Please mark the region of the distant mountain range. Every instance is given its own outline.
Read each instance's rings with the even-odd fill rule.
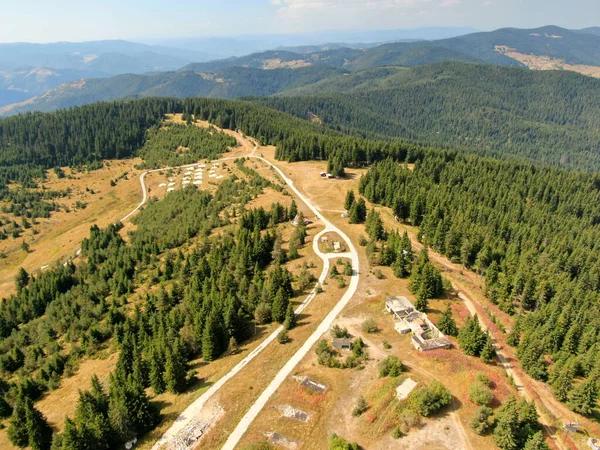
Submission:
[[[181,61],[194,55],[186,49],[178,49],[177,54],[167,55],[151,52],[152,56],[142,61],[136,59],[136,52],[149,46],[112,41],[85,44],[80,49],[75,66],[95,70],[95,74],[107,73],[117,66],[136,68],[131,74],[108,78],[79,80],[74,72],[60,72],[55,76],[45,76],[39,85],[51,89],[38,96],[21,100],[15,92],[34,92],[33,79],[27,72],[5,74],[3,89],[0,93],[0,115],[35,110],[46,111],[103,100],[152,96],[194,96],[225,97],[271,95],[321,82],[313,88],[322,92],[326,91],[329,77],[338,77],[334,82],[339,84],[339,74],[354,73],[373,68],[390,66],[411,67],[447,61],[455,61],[537,69],[566,69],[600,77],[600,28],[595,28],[573,31],[554,26],[547,26],[535,29],[506,28],[490,32],[480,32],[433,41],[393,42],[375,46],[369,45],[361,46],[340,44],[320,45],[309,44],[299,47],[261,52],[239,57],[177,65]],[[113,52],[89,60],[91,52],[99,48],[110,50],[115,46],[132,56],[117,57]],[[145,71],[155,72],[160,67],[178,68],[176,71],[139,75]],[[56,52],[64,45],[70,51],[75,44],[56,44]],[[61,78],[68,83],[52,90],[52,82],[57,86]],[[149,47],[157,51],[171,51],[164,47]],[[6,99],[2,102],[2,92],[7,93]],[[29,88],[18,88],[18,83]],[[358,76],[371,77],[370,73]]]

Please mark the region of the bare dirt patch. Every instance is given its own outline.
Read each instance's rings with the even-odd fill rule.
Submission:
[[[567,63],[563,60],[546,56],[519,53],[514,49],[507,46],[496,46],[495,50],[500,53],[524,64],[529,68],[533,70],[567,70],[577,72],[581,74],[597,78],[600,78],[600,67],[587,65],[575,64],[571,64]],[[549,36],[553,38],[560,38],[560,36]]]

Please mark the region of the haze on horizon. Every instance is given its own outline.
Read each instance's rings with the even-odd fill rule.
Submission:
[[[522,0],[231,0],[225,3],[205,0],[174,0],[170,2],[155,0],[104,0],[100,2],[88,0],[56,0],[52,2],[37,0],[24,0],[0,6],[0,15],[3,19],[0,29],[0,42],[35,42],[80,41],[114,39],[142,40],[208,36],[234,36],[288,33],[309,33],[328,30],[352,30],[407,29],[423,27],[470,27],[481,30],[490,30],[503,27],[532,28],[551,24],[573,29],[598,25],[598,0],[573,0],[566,8],[563,0],[527,0],[527,4]]]

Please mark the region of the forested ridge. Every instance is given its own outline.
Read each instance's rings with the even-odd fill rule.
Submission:
[[[600,170],[600,133],[597,124],[600,119],[600,80],[569,72],[537,71],[477,64],[441,63],[411,69],[391,68],[378,68],[346,76],[336,77],[296,90],[286,92],[284,96],[252,100],[305,119],[315,115],[328,127],[350,134],[362,133],[366,137],[375,138],[385,136],[436,147],[448,147],[494,157],[526,160],[531,162],[591,171]]]

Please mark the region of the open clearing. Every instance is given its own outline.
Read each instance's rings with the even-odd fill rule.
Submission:
[[[89,235],[89,227],[94,224],[104,227],[119,220],[140,202],[139,171],[133,167],[142,161],[136,158],[126,160],[106,161],[103,168],[89,172],[77,172],[71,175],[71,168],[62,168],[68,176],[59,180],[53,171],[48,171],[48,179],[41,184],[50,190],[61,190],[72,189],[69,197],[56,199],[61,206],[61,211],[52,213],[49,219],[37,219],[38,224],[25,232],[22,238],[0,241],[0,252],[7,253],[7,258],[0,260],[0,298],[4,298],[14,292],[14,278],[19,267],[23,267],[30,273],[37,271],[44,265],[74,256],[82,240]],[[24,239],[32,248],[28,254],[19,248]],[[75,208],[77,202],[86,203],[86,208]],[[117,180],[115,186],[111,186],[111,180]],[[69,209],[68,213],[64,211],[65,206]],[[10,213],[1,215],[11,217]],[[34,236],[32,229],[38,231]],[[128,176],[122,177],[126,172]]]

